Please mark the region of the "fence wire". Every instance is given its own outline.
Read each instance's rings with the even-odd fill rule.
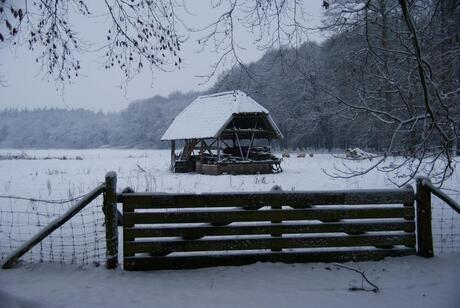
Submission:
[[[57,262],[61,263],[85,265],[93,264],[97,266],[105,262],[105,235],[104,216],[102,211],[103,197],[99,196],[73,217],[39,243],[20,259],[34,263],[41,262]],[[18,198],[1,198],[0,203],[0,256],[1,260],[5,259],[10,253],[35,235],[43,228],[56,218],[61,217],[63,213],[76,203],[78,198],[71,199],[66,202],[48,202],[44,200],[26,200]]]
[[[451,208],[445,203],[443,201],[432,195],[432,221],[433,243],[435,256],[436,255],[456,252],[460,252],[460,215]],[[458,202],[460,198],[460,193],[455,193],[448,191],[447,192],[452,198]]]

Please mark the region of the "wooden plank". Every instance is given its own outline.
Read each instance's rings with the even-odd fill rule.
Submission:
[[[267,234],[278,234],[283,233],[287,234],[306,233],[346,232],[394,231],[403,230],[407,232],[414,232],[415,228],[415,221],[401,221],[389,222],[385,220],[373,222],[345,222],[321,224],[310,224],[304,223],[273,225],[268,224],[264,225],[234,226],[228,226],[216,227],[210,226],[162,227],[136,227],[124,229],[124,237],[126,241],[131,241],[135,238],[156,237],[184,237],[197,238],[205,236],[240,235]]]
[[[397,245],[411,245],[415,243],[415,236],[410,234],[390,235],[376,235],[364,234],[366,235],[346,236],[312,236],[273,238],[248,238],[226,239],[204,239],[189,241],[184,240],[152,241],[124,242],[125,248],[129,253],[174,252],[207,251],[232,250],[280,249],[283,248],[307,248],[330,247],[380,246]]]
[[[350,205],[369,204],[408,204],[414,201],[414,194],[413,190],[406,188],[402,189],[370,190],[324,191],[294,192],[272,191],[268,192],[224,193],[184,194],[150,193],[122,194],[122,200],[126,209],[171,208],[210,207],[235,207],[242,206],[246,207],[275,206],[283,205],[295,207],[307,207],[313,205],[337,205],[346,204]]]
[[[382,250],[373,249],[365,250],[334,250],[317,252],[288,252],[270,253],[238,254],[239,255],[231,254],[210,255],[202,256],[178,256],[156,257],[134,257],[124,258],[124,270],[148,270],[171,269],[187,269],[216,266],[237,266],[259,262],[281,262],[288,263],[311,262],[342,262],[353,261],[380,260],[386,257],[406,256],[415,254],[415,249],[405,248],[400,249]]]
[[[423,178],[422,181],[422,185],[426,188],[430,190],[430,192],[443,201],[459,214],[460,214],[460,204],[456,202],[456,201],[436,187],[434,186],[428,178]]]
[[[126,224],[149,224],[172,223],[226,222],[261,221],[292,220],[328,220],[351,219],[386,218],[410,218],[414,216],[414,212],[412,208],[406,207],[373,207],[369,208],[358,208],[348,209],[344,208],[330,209],[313,208],[307,209],[277,210],[237,210],[215,211],[188,211],[166,212],[133,212],[135,213],[123,212],[124,220]]]

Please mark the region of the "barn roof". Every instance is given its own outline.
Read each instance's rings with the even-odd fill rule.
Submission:
[[[196,139],[203,138],[217,138],[222,130],[225,128],[232,119],[234,115],[255,114],[265,114],[272,128],[278,137],[282,137],[281,133],[271,117],[268,110],[259,104],[245,93],[237,90],[198,97],[180,113],[175,118],[172,123],[163,135],[161,140]]]

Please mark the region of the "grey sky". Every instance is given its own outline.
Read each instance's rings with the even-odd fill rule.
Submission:
[[[171,72],[154,72],[153,80],[148,70],[137,76],[131,81],[126,89],[122,90],[120,86],[124,79],[121,71],[115,69],[105,70],[103,62],[103,51],[94,51],[81,55],[82,65],[81,77],[74,80],[72,84],[66,86],[64,94],[56,90],[54,81],[44,79],[40,72],[40,66],[34,62],[36,55],[28,50],[26,46],[13,49],[9,48],[0,49],[0,72],[6,82],[7,87],[0,87],[0,109],[8,108],[39,107],[84,108],[96,111],[117,111],[123,109],[133,100],[146,98],[156,95],[167,95],[174,91],[202,90],[211,86],[217,77],[212,78],[208,83],[202,84],[204,80],[197,76],[208,75],[211,71],[211,65],[217,60],[217,55],[211,51],[199,52],[199,46],[196,41],[198,34],[192,34],[183,46],[182,53],[183,63],[181,69]],[[74,19],[75,27],[82,37],[90,43],[91,49],[96,49],[105,39],[107,26],[106,17],[99,16],[90,19],[82,18]],[[203,26],[219,13],[212,9],[208,0],[193,1],[188,0],[188,9],[192,15],[186,15],[183,20],[189,25],[196,27]],[[257,49],[253,43],[253,37],[245,31],[238,31],[238,40],[245,49],[239,51],[240,55],[244,62],[250,62],[258,59],[263,55],[263,51]],[[312,25],[317,24],[321,15],[321,0],[308,1],[306,5]],[[103,7],[101,2],[91,3],[94,13],[102,12]],[[320,34],[311,34],[310,39],[321,40]]]

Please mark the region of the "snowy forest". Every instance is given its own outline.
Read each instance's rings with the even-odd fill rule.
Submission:
[[[412,21],[419,45],[413,45],[411,28],[406,27],[403,10],[393,1],[376,1],[366,9],[345,14],[342,6],[331,7],[325,14],[322,30],[330,35],[321,43],[312,42],[304,43],[299,47],[285,47],[268,50],[260,60],[249,64],[242,63],[220,75],[217,82],[204,92],[174,93],[166,97],[157,96],[133,102],[124,110],[118,113],[97,113],[85,110],[46,109],[32,110],[4,110],[0,112],[0,148],[75,148],[120,147],[155,148],[167,147],[159,139],[174,117],[198,95],[239,89],[247,93],[269,110],[285,136],[280,148],[339,149],[357,147],[379,152],[406,152],[424,142],[425,134],[430,134],[430,142],[452,150],[458,147],[458,134],[456,124],[460,123],[460,33],[460,12],[458,1],[417,1],[417,7],[411,7]],[[426,121],[425,111],[429,113],[433,123]],[[425,74],[420,75],[416,67],[423,67]]]

